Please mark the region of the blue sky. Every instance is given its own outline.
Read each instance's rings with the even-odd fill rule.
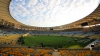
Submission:
[[[49,27],[58,26],[70,23],[78,20],[82,18],[83,18],[91,13],[96,9],[98,5],[100,0],[12,0],[9,7],[10,11],[11,14],[13,18],[22,23],[28,25],[32,26],[45,27]]]

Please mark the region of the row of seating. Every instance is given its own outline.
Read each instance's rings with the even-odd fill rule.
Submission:
[[[24,47],[11,47],[13,48],[9,47],[4,47],[6,48],[3,47],[1,48],[0,49],[0,56],[52,56],[53,49],[36,49]]]
[[[59,31],[55,32],[57,31],[30,31],[26,30],[16,29],[4,28],[0,28],[0,37],[5,36],[9,36],[11,34],[24,34],[28,33],[34,35],[50,35],[59,36],[63,36],[76,37],[82,37],[83,38],[88,36],[90,38],[100,38],[100,31],[96,32],[87,32],[85,33],[81,31],[78,31],[66,32],[61,31],[63,32]]]
[[[3,38],[0,38],[0,44],[5,44],[16,45],[17,43],[17,41],[20,36],[20,34],[14,34],[7,36],[3,36]]]
[[[87,49],[60,49],[59,51],[61,55],[62,56],[100,56],[100,49],[93,50]]]
[[[46,48],[47,49],[43,48],[44,49],[39,48],[41,49],[37,48],[38,49],[24,47],[1,47],[0,50],[0,56],[52,56],[52,54],[54,50],[52,49],[48,49]],[[63,56],[100,56],[100,48],[96,48],[92,49],[58,49],[58,52],[60,52],[60,55]]]

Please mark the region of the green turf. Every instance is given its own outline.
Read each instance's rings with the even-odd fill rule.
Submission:
[[[25,42],[26,43],[21,45],[26,46],[35,46],[33,45],[41,46],[41,42],[42,43],[46,46],[44,47],[52,47],[56,48],[61,45],[62,45],[63,48],[83,48],[84,47],[93,41],[95,40],[92,40],[88,42],[84,43],[85,42],[79,42],[79,41],[84,39],[82,38],[68,37],[64,36],[28,36],[23,38],[26,38],[24,40]],[[77,40],[75,43],[74,39],[78,39]],[[64,44],[65,44],[65,45],[64,46]]]

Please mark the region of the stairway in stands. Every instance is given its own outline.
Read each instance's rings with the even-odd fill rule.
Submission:
[[[59,51],[55,49],[53,53],[52,52],[52,56],[61,56],[60,52],[57,52]]]

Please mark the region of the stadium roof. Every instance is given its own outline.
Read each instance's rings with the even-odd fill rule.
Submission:
[[[25,25],[15,20],[10,14],[10,12],[9,12],[9,4],[10,4],[11,0],[0,0],[0,19],[1,19],[6,22],[14,25],[18,25],[21,26],[22,28],[31,28],[31,29],[37,29],[38,28],[38,29],[48,29],[44,27],[34,27],[34,26],[28,26],[28,25]],[[81,28],[81,25],[83,22],[89,22],[92,25],[92,24],[99,24],[99,22],[100,20],[98,19],[100,17],[100,4],[98,7],[94,12],[84,18],[81,19],[82,19],[72,23],[71,24],[63,25],[63,26],[51,27],[55,29],[67,29],[67,28],[74,28],[75,26],[76,28]],[[99,20],[99,21],[98,20]]]

